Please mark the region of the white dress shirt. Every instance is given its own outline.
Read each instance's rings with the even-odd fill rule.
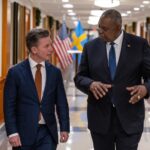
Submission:
[[[115,41],[113,41],[114,43],[115,52],[116,58],[116,65],[118,65],[118,63],[120,56],[122,44],[123,38],[123,31],[121,31],[121,33]],[[107,54],[107,58],[109,58],[109,53],[111,45],[109,44],[112,42],[107,42],[106,46]]]
[[[42,65],[41,69],[42,79],[42,84],[41,99],[42,99],[45,87],[46,81],[46,73],[45,62],[44,61],[40,63]],[[37,69],[36,65],[39,63],[35,62],[29,55],[29,62],[31,70],[33,77],[34,81],[35,79],[35,74]],[[45,121],[41,113],[41,121],[40,119],[39,124],[45,124]]]
[[[116,58],[116,67],[118,64],[119,60],[122,46],[123,38],[123,31],[121,31],[121,33],[115,41],[113,41],[114,43],[115,52]],[[107,59],[109,59],[109,52],[111,47],[111,43],[110,45],[111,42],[107,42],[106,46],[107,54]],[[114,103],[113,106],[114,107],[115,107]]]

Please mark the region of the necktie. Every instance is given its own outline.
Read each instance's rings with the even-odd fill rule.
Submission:
[[[111,48],[110,46],[109,57],[109,67],[111,75],[111,79],[113,80],[115,75],[116,69],[116,58],[114,44],[116,44],[112,42],[111,44],[110,42]]]
[[[35,75],[35,83],[38,95],[39,99],[40,103],[41,102],[41,98],[42,84],[42,80],[41,67],[42,65],[41,64],[37,64],[36,67],[37,69]]]

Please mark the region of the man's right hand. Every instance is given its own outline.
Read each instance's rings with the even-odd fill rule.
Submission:
[[[106,95],[107,91],[108,93],[109,88],[113,87],[112,86],[111,84],[105,84],[97,81],[93,81],[95,82],[92,82],[90,86],[90,90],[93,94],[94,96],[97,100],[101,98]]]
[[[16,136],[9,137],[9,141],[12,146],[13,147],[17,147],[21,146],[21,142],[20,137],[19,135],[14,135]]]

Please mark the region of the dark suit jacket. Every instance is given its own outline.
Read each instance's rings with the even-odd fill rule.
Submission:
[[[22,145],[28,145],[33,144],[37,133],[38,125],[38,121],[39,111],[41,111],[51,134],[55,142],[58,143],[58,139],[57,126],[55,114],[55,105],[56,107],[61,131],[69,131],[69,118],[68,105],[64,89],[63,82],[60,70],[53,66],[47,62],[45,62],[46,72],[46,84],[41,103],[39,103],[36,89],[33,77],[31,71],[28,59],[18,64],[10,69],[7,76],[4,89],[4,115],[7,134],[8,135],[18,132],[21,138]]]
[[[84,46],[81,62],[78,73],[75,77],[75,83],[77,87],[83,92],[88,94],[88,105],[87,109],[88,121],[88,126],[90,130],[104,134],[107,133],[110,126],[111,118],[111,112],[112,106],[111,99],[113,96],[114,103],[116,108],[117,114],[126,133],[133,133],[142,132],[143,128],[144,112],[144,103],[143,99],[134,105],[129,103],[130,93],[126,89],[127,86],[132,86],[141,84],[141,78],[143,77],[147,80],[150,76],[150,48],[146,40],[139,37],[124,33],[124,36],[119,60],[114,80],[112,82],[109,70],[107,56],[106,47],[106,43],[102,39],[98,38],[91,41]],[[94,81],[99,81],[103,83],[107,83],[113,85],[112,89],[100,100],[96,100],[93,95],[89,90],[89,85]],[[150,83],[145,81],[146,88],[150,91]]]

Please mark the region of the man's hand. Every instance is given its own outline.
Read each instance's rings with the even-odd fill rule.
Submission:
[[[9,141],[12,146],[13,147],[17,147],[21,146],[21,142],[20,137],[19,135],[14,135],[16,136],[9,137]]]
[[[92,82],[90,86],[90,90],[93,94],[96,99],[98,100],[98,99],[103,97],[104,96],[105,96],[109,89],[110,88],[113,86],[110,84],[105,84],[97,81],[93,81],[95,82]]]
[[[147,92],[147,90],[145,86],[143,85],[134,85],[136,86],[127,87],[126,89],[130,92],[131,96],[130,101],[129,99],[129,103],[134,104],[138,102],[140,100],[146,96]]]
[[[62,143],[67,142],[69,136],[68,132],[60,132],[60,142]]]

